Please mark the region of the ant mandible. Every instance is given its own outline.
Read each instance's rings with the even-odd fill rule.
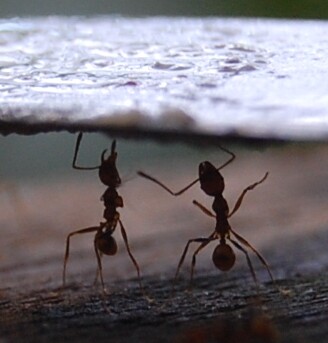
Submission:
[[[229,207],[226,200],[223,196],[223,192],[225,187],[224,179],[220,171],[235,159],[236,155],[227,149],[220,146],[219,148],[231,156],[225,163],[217,168],[211,162],[205,161],[199,164],[199,177],[178,192],[174,192],[161,182],[155,178],[141,171],[138,172],[139,175],[155,183],[174,196],[178,196],[185,192],[199,181],[201,189],[209,196],[215,197],[212,205],[213,213],[203,205],[194,199],[193,204],[197,206],[202,212],[211,217],[215,218],[216,224],[214,232],[205,238],[201,237],[188,240],[177,267],[174,280],[176,281],[181,267],[184,261],[191,243],[201,243],[193,253],[191,266],[190,283],[193,279],[196,257],[200,251],[213,241],[219,239],[220,241],[214,250],[212,258],[214,264],[220,271],[228,271],[234,266],[236,258],[234,251],[227,242],[227,240],[236,248],[245,254],[248,265],[257,288],[258,288],[258,282],[255,271],[251,262],[247,249],[253,251],[268,272],[273,283],[274,279],[267,263],[262,255],[244,238],[233,230],[230,225],[228,220],[240,207],[246,193],[265,181],[269,174],[267,171],[261,180],[250,185],[244,189],[233,207],[232,211],[229,211]],[[234,240],[231,236],[234,236]]]
[[[81,167],[76,164],[78,152],[82,138],[82,132],[80,132],[77,138],[72,165],[73,168],[79,170],[98,170],[98,174],[101,182],[107,186],[107,188],[101,198],[104,203],[105,208],[103,216],[105,220],[98,225],[71,232],[67,237],[66,242],[66,247],[64,260],[63,277],[63,286],[65,286],[66,276],[66,267],[69,255],[70,239],[73,235],[96,232],[94,239],[94,247],[98,265],[96,280],[99,272],[103,291],[105,291],[102,270],[102,265],[101,260],[102,254],[109,255],[116,255],[118,248],[115,238],[112,236],[118,224],[119,224],[121,232],[128,254],[136,269],[140,287],[141,289],[140,271],[138,263],[132,254],[129,245],[126,231],[120,218],[120,214],[117,210],[118,207],[123,207],[123,199],[118,193],[116,189],[121,185],[121,180],[116,165],[117,154],[116,150],[116,140],[113,141],[111,147],[111,153],[107,158],[105,157],[107,150],[104,150],[101,155],[101,165],[94,167]]]

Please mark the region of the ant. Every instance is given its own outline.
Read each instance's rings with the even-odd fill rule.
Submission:
[[[118,193],[116,189],[121,185],[121,180],[116,165],[117,154],[116,149],[116,140],[113,141],[111,147],[111,153],[107,158],[105,157],[107,150],[104,150],[101,155],[101,165],[94,167],[84,167],[78,166],[76,162],[79,149],[83,134],[80,132],[77,138],[72,165],[73,168],[79,170],[98,170],[98,174],[101,182],[107,186],[107,188],[101,198],[104,203],[105,208],[103,216],[105,220],[98,225],[71,232],[67,237],[66,242],[66,247],[64,260],[63,277],[63,286],[65,286],[66,272],[66,267],[69,255],[70,238],[75,235],[93,232],[96,232],[94,239],[94,247],[98,265],[96,280],[97,280],[99,272],[103,291],[105,292],[104,282],[103,278],[101,258],[103,254],[112,256],[116,254],[118,249],[116,241],[113,235],[118,224],[119,224],[121,232],[128,254],[136,269],[138,277],[140,289],[142,289],[140,278],[140,271],[138,263],[132,254],[129,245],[126,231],[120,218],[120,214],[117,210],[118,207],[123,207],[123,199]]]
[[[212,163],[206,161],[199,163],[199,177],[178,192],[174,192],[157,179],[141,171],[138,172],[139,175],[155,183],[174,196],[179,196],[200,181],[200,188],[209,196],[214,197],[212,208],[214,213],[197,201],[193,199],[193,204],[197,206],[202,212],[211,217],[215,218],[216,224],[214,232],[205,238],[201,237],[188,240],[178,264],[174,280],[176,281],[181,267],[184,261],[191,243],[201,243],[194,252],[192,258],[190,280],[190,284],[192,283],[196,261],[196,257],[200,251],[213,241],[219,239],[219,243],[214,250],[212,258],[214,264],[220,271],[228,271],[234,266],[236,258],[234,251],[227,242],[228,241],[236,248],[244,253],[255,284],[258,290],[258,282],[255,271],[251,262],[247,249],[253,251],[268,272],[273,283],[274,281],[273,276],[267,263],[262,255],[244,238],[233,230],[230,225],[228,220],[240,207],[247,192],[252,190],[266,180],[269,174],[267,171],[262,179],[250,185],[244,189],[233,207],[232,211],[229,211],[229,207],[227,202],[223,195],[225,184],[224,179],[220,171],[234,160],[236,156],[229,150],[219,146],[220,149],[231,156],[224,164],[216,168]],[[234,236],[234,240],[231,236]]]

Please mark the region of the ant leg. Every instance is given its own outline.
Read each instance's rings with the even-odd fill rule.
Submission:
[[[195,251],[192,257],[191,271],[190,280],[190,287],[191,285],[193,280],[194,270],[196,262],[196,257],[200,251],[204,248],[211,242],[214,240],[216,240],[215,233],[212,234],[212,235],[207,238],[207,240],[204,240],[200,245]]]
[[[139,285],[141,291],[143,291],[143,288],[141,283],[140,270],[139,266],[136,260],[132,254],[129,246],[127,234],[125,229],[123,225],[121,220],[119,218],[120,229],[121,227],[121,232],[126,248],[130,258],[132,261],[136,269],[138,277]]]
[[[183,193],[199,181],[199,178],[198,178],[181,190],[177,192],[174,192],[169,188],[161,182],[155,178],[141,171],[138,171],[137,173],[138,175],[147,179],[155,183],[161,187],[169,193],[174,196],[177,196],[182,194]]]
[[[258,282],[255,271],[251,262],[248,252],[238,243],[230,238],[228,238],[229,240],[234,246],[245,254],[249,268],[251,272],[253,279],[256,285],[257,291],[257,292],[259,291],[259,287]]]
[[[214,214],[203,205],[197,201],[195,200],[193,200],[193,204],[197,206],[202,212],[211,217],[216,218],[216,215]]]
[[[100,274],[100,278],[102,286],[103,291],[104,295],[106,292],[104,284],[102,269],[102,264],[101,259],[102,255],[99,251],[97,245],[97,239],[95,236],[94,243],[94,247],[96,255],[98,267],[97,271],[97,275]]]
[[[94,281],[94,285],[96,285],[98,281],[99,273],[99,268],[97,268],[95,277]],[[102,258],[102,254],[100,250],[99,252],[100,258]]]
[[[231,163],[232,163],[232,161],[236,158],[235,154],[228,150],[229,149],[223,148],[223,147],[219,145],[219,148],[225,152],[231,155],[231,158],[226,162],[222,165],[220,167],[216,168],[217,170],[218,171],[222,169]]]
[[[239,197],[233,209],[227,217],[228,218],[232,216],[240,207],[244,197],[248,191],[252,190],[257,186],[265,181],[269,173],[267,172],[266,172],[263,178],[259,181],[251,185],[244,189],[240,196]]]
[[[70,238],[74,235],[78,234],[82,234],[96,231],[100,229],[102,227],[100,226],[94,226],[96,227],[91,227],[79,230],[72,232],[67,236],[66,241],[66,246],[64,259],[63,276],[63,287],[65,287],[66,277],[66,267],[69,256]]]
[[[231,231],[238,241],[243,244],[254,252],[266,269],[273,283],[275,284],[275,281],[272,274],[268,264],[264,258],[249,242],[244,238],[240,235],[235,232],[235,231],[231,229]]]
[[[94,170],[99,169],[99,166],[95,167],[81,167],[76,165],[77,158],[78,152],[82,138],[83,134],[84,133],[80,132],[77,138],[76,144],[74,152],[74,156],[73,158],[72,165],[73,169],[82,170]]]
[[[199,178],[196,179],[180,190],[181,191],[174,192],[160,181],[153,177],[141,171],[138,171],[137,174],[155,183],[161,187],[169,193],[174,196],[178,196],[182,194],[194,185],[199,181]],[[235,154],[234,154],[228,150],[220,146],[219,146],[221,150],[222,150],[231,155],[232,156],[229,160],[219,167],[217,169],[218,171],[226,166],[232,162],[235,158]]]
[[[180,269],[183,263],[188,250],[191,243],[195,242],[198,243],[202,243],[202,244],[206,243],[214,237],[215,237],[216,232],[214,232],[207,238],[200,238],[190,239],[187,243],[184,250],[182,255],[179,261],[179,263],[175,274],[174,283],[176,282]]]

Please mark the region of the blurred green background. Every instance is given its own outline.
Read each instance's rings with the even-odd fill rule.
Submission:
[[[19,0],[2,0],[0,3],[0,17],[44,15],[92,15],[99,14],[103,15],[110,14],[135,15],[159,15],[200,16],[237,16],[295,18],[319,18],[323,19],[327,18],[328,12],[328,0],[293,0],[289,1],[283,0],[201,0],[177,0],[173,1],[167,0],[158,1],[154,0],[120,0],[116,1],[108,0],[91,0],[87,1],[77,0],[35,0],[31,1]]]
[[[72,168],[72,162],[77,134],[61,133],[51,133],[29,136],[13,134],[5,137],[0,135],[0,192],[1,190],[1,181],[16,180],[40,183],[67,177],[76,178],[91,178],[97,180],[97,175],[93,172],[78,172]],[[192,160],[194,164],[203,159],[204,149],[198,149],[193,146],[175,143],[167,145],[158,143],[148,140],[137,140],[117,138],[118,166],[124,180],[136,178],[136,169],[147,169],[147,166],[158,165],[169,162],[170,166],[174,160]],[[78,164],[82,166],[96,166],[100,164],[100,157],[103,150],[110,149],[111,143],[115,137],[109,137],[105,135],[96,133],[85,133],[78,153]],[[217,157],[217,148],[206,149],[207,157],[212,153]]]

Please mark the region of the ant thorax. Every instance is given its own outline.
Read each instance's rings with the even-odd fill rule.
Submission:
[[[106,208],[108,207],[112,207],[116,208],[119,207],[123,207],[123,200],[121,196],[120,196],[115,188],[109,187],[108,187],[104,193],[101,198],[101,201],[103,201]]]
[[[215,231],[222,237],[220,238],[225,238],[231,228],[227,218],[229,213],[229,208],[227,202],[222,195],[218,195],[220,196],[216,196],[213,203],[212,208],[216,214],[216,218],[217,218]]]
[[[218,195],[217,197],[216,195],[212,205],[212,208],[218,218],[221,219],[222,217],[227,218],[227,217],[229,213],[229,208],[228,204],[226,200],[222,195]]]
[[[121,196],[118,193],[115,188],[108,187],[110,188],[107,188],[101,199],[104,203],[105,208],[103,216],[110,224],[111,225],[116,225],[119,218],[119,214],[117,211],[117,207],[123,207],[123,200]]]
[[[104,217],[106,220],[104,227],[102,231],[105,232],[109,232],[111,235],[115,230],[120,217],[120,214],[117,212],[115,212],[113,216],[112,214],[110,219],[109,219],[105,217],[105,215],[106,209],[104,212]]]

